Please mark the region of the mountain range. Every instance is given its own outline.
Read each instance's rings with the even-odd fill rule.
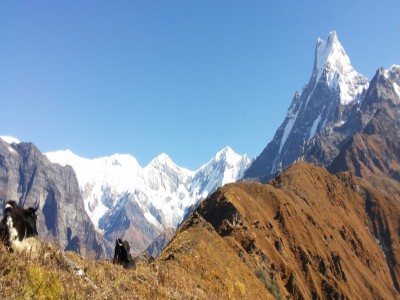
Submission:
[[[161,233],[168,228],[176,228],[178,224],[182,222],[185,214],[190,207],[195,206],[217,188],[229,182],[233,182],[241,178],[250,161],[247,157],[236,154],[231,148],[227,147],[217,153],[215,157],[194,172],[178,166],[165,154],[161,154],[143,168],[138,163],[134,156],[116,154],[109,157],[90,159],[79,157],[68,150],[53,152],[44,154],[50,161],[64,166],[69,165],[75,170],[84,200],[86,210],[98,232],[111,242],[118,238],[123,238],[128,240],[132,243],[133,253],[137,254],[144,250]]]
[[[57,244],[64,249],[76,249],[78,253],[87,253],[76,246],[72,246],[73,242],[80,245],[79,238],[60,228],[71,228],[68,224],[73,223],[76,228],[88,226],[77,220],[77,216],[86,218],[85,222],[91,224],[90,232],[102,238],[97,247],[103,247],[102,251],[98,250],[98,256],[110,255],[115,238],[123,238],[129,240],[133,254],[138,254],[145,250],[154,241],[158,246],[158,250],[151,246],[151,254],[158,253],[171,238],[171,234],[189,213],[210,193],[226,183],[240,179],[250,162],[246,155],[238,155],[231,148],[227,147],[218,152],[215,157],[194,172],[178,166],[165,154],[161,154],[150,162],[146,167],[142,168],[133,156],[117,154],[107,157],[88,159],[80,157],[67,150],[43,154],[31,143],[22,143],[16,138],[1,136],[0,141],[2,145],[0,154],[4,185],[0,189],[3,199],[15,199],[22,205],[33,205],[38,202],[42,212],[38,218],[40,223],[45,223],[46,227],[39,223],[38,230],[41,236]],[[78,206],[65,216],[61,222],[57,216],[59,209],[65,214],[65,206],[72,201]],[[160,244],[157,240],[166,235],[168,237]],[[53,187],[53,181],[64,187]],[[41,179],[41,175],[55,180]],[[68,175],[54,175],[55,172]],[[26,161],[31,164],[25,168]],[[89,242],[94,238],[85,239]],[[19,151],[26,148],[30,150]],[[38,175],[37,170],[42,170]],[[35,189],[32,193],[32,185]]]
[[[106,157],[91,159],[80,157],[69,150],[45,153],[46,158],[62,167],[71,166],[75,173],[79,187],[77,192],[82,196],[85,211],[99,234],[112,244],[117,237],[131,241],[134,255],[140,253],[167,230],[174,230],[197,207],[199,203],[219,187],[227,183],[241,180],[266,182],[296,161],[302,160],[325,167],[334,172],[351,170],[358,176],[370,174],[385,174],[400,180],[399,155],[400,149],[399,138],[400,67],[394,65],[389,70],[379,69],[371,82],[353,68],[347,55],[335,32],[331,32],[326,40],[317,39],[313,69],[310,79],[301,92],[296,92],[283,122],[276,132],[274,137],[259,156],[251,162],[247,156],[237,155],[229,146],[223,149],[207,163],[194,172],[176,165],[166,154],[161,154],[143,168],[132,155],[116,154]],[[9,143],[2,149],[9,149],[19,144],[19,140],[2,137]]]
[[[296,92],[285,119],[261,154],[252,161],[227,147],[195,172],[179,167],[164,153],[142,168],[133,156],[116,154],[109,157],[90,159],[80,157],[67,150],[43,154],[32,144],[5,137],[0,138],[0,198],[17,200],[21,205],[39,204],[38,229],[40,237],[56,244],[61,248],[99,259],[110,255],[112,242],[119,236],[131,242],[134,255],[146,250],[157,257],[155,261],[139,260],[134,274],[104,262],[84,262],[94,284],[105,286],[100,297],[107,293],[117,298],[133,297],[138,298],[205,298],[376,299],[395,299],[400,297],[400,184],[400,66],[393,65],[389,70],[379,68],[370,81],[354,69],[335,32],[331,32],[326,40],[317,39],[313,69],[310,79],[301,92]],[[133,296],[127,286],[135,286]],[[12,277],[5,273],[7,280],[12,281]]]

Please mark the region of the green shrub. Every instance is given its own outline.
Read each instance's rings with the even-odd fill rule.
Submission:
[[[260,269],[255,271],[255,274],[261,281],[268,290],[275,298],[276,299],[282,299],[282,298],[279,287],[273,279],[271,280],[268,275],[264,270]]]

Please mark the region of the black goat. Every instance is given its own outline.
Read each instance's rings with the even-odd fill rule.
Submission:
[[[134,267],[134,262],[130,253],[130,246],[128,242],[118,238],[117,240],[116,238],[116,243],[113,261],[114,264],[120,264],[124,266],[126,268],[130,268]]]

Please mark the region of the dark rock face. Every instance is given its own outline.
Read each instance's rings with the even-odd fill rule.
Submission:
[[[156,258],[160,255],[162,251],[167,245],[171,240],[175,234],[176,229],[171,227],[169,228],[168,228],[157,237],[147,248],[145,252],[150,256]]]
[[[100,258],[110,254],[110,248],[104,241],[100,235],[96,233],[94,227],[85,211],[76,176],[71,167],[63,167],[50,163],[46,157],[31,143],[9,144],[0,139],[0,197],[3,209],[7,200],[14,200],[20,205],[26,207],[39,204],[37,224],[40,239],[54,243],[62,249],[75,251],[87,257]]]
[[[387,161],[398,160],[400,121],[399,123],[400,109],[400,98],[398,87],[400,83],[400,68],[395,66],[387,71],[379,69],[371,81],[368,89],[364,95],[353,109],[348,110],[348,120],[342,127],[332,127],[328,125],[323,131],[314,138],[305,144],[303,158],[307,161],[323,166],[327,166],[331,165],[330,170],[335,172],[348,170],[352,169],[344,166],[350,158],[344,158],[355,144],[362,148],[369,147],[368,151],[364,151],[356,160],[368,164],[371,171],[373,165],[382,170],[382,162],[378,163],[376,157],[376,148],[370,148],[374,142],[378,148],[382,148],[382,153],[377,156],[384,155],[389,159],[382,159]],[[355,168],[352,171],[356,171],[357,175],[362,176],[361,172]],[[353,156],[361,151],[353,149]],[[372,163],[366,161],[371,159]]]
[[[394,179],[400,182],[400,96],[396,91],[396,78],[393,74],[396,70],[390,70],[386,76],[384,70],[380,68],[377,72],[371,83],[360,109],[361,117],[357,119],[362,129],[353,135],[345,141],[340,149],[340,153],[334,159],[329,166],[329,170],[333,172],[345,171],[349,170],[355,173],[357,176],[366,178],[372,175],[385,175]]]

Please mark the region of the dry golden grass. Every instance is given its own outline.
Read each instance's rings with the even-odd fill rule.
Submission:
[[[44,251],[36,258],[31,258],[27,255],[23,255],[16,253],[10,253],[0,242],[0,299],[7,299],[159,299],[168,298],[171,288],[179,285],[171,274],[164,270],[160,272],[156,264],[140,264],[134,269],[125,269],[121,266],[115,265],[109,262],[98,262],[84,259],[72,252],[67,252],[64,257],[60,251],[56,251],[53,247],[46,245]],[[182,284],[182,290],[175,289],[176,298],[191,297]],[[78,276],[68,262],[68,260],[85,272],[85,276]]]
[[[10,253],[0,242],[0,299],[219,299],[218,295],[225,295],[223,288],[218,287],[218,280],[213,285],[211,281],[217,279],[222,275],[216,275],[211,272],[203,272],[203,280],[209,282],[208,286],[215,285],[211,292],[198,284],[196,271],[178,265],[174,262],[161,260],[150,263],[138,263],[134,269],[126,269],[121,266],[105,261],[94,261],[85,259],[71,252],[63,253],[46,244],[42,252],[37,258],[31,258],[27,255],[23,255],[16,253]],[[67,261],[72,261],[75,266],[84,271],[85,276],[79,276]],[[238,281],[236,288],[240,294],[244,294],[245,286]],[[233,300],[241,297],[227,297]]]
[[[0,268],[1,272],[0,283],[0,293],[3,299],[83,299],[85,294],[90,296],[94,293],[93,288],[88,285],[73,273],[64,261],[61,253],[54,250],[48,245],[43,245],[43,250],[37,258],[31,258],[27,254],[11,253],[0,243]]]

